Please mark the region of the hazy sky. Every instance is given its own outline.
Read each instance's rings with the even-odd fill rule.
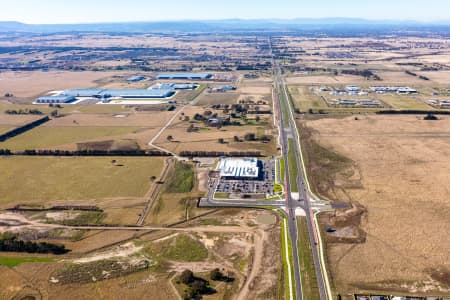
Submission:
[[[450,0],[270,0],[128,0],[0,0],[0,21],[19,21],[29,23],[72,23],[95,22],[134,21],[148,21],[194,19],[261,18],[287,18],[352,17],[375,19],[411,19],[428,21],[435,20],[450,19]]]

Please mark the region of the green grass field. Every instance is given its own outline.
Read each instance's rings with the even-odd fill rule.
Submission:
[[[289,92],[294,100],[297,104],[300,111],[305,112],[311,109],[317,110],[320,109],[325,109],[328,107],[327,105],[320,96],[314,94],[309,88],[304,86],[302,87],[294,86],[289,87]]]
[[[0,266],[4,266],[9,267],[11,268],[19,265],[25,263],[29,263],[48,262],[53,262],[54,260],[55,259],[47,258],[34,258],[16,257],[0,257]]]
[[[302,271],[302,285],[304,297],[305,299],[318,300],[320,299],[319,292],[317,284],[317,280],[309,238],[308,228],[306,222],[306,218],[297,218],[297,223],[299,235],[298,246],[300,267]]]
[[[414,99],[414,98],[409,96],[389,95],[384,95],[377,98],[392,106],[393,109],[416,110],[435,110],[434,108],[426,104],[418,99]]]
[[[289,173],[291,188],[291,192],[298,192],[298,188],[297,183],[298,172],[294,148],[294,142],[291,138],[289,141],[289,149],[288,156],[289,160],[288,163]]]
[[[182,261],[193,262],[202,261],[208,258],[208,251],[204,245],[200,242],[186,235],[179,235],[171,239],[161,242],[152,244],[147,250],[150,256],[156,257],[158,259],[162,259],[178,261]]]
[[[53,147],[66,144],[70,144],[95,139],[102,139],[107,137],[132,133],[140,128],[134,127],[49,127],[41,126],[8,140],[4,142],[0,142],[0,148],[3,148],[13,150],[18,150],[35,149]]]
[[[150,187],[150,176],[160,176],[163,166],[163,160],[159,158],[151,158],[93,157],[42,157],[14,156],[0,158],[0,207],[9,207],[19,203],[28,204],[40,204],[57,200],[91,200],[116,197],[143,197]],[[114,159],[123,166],[115,166],[110,162]]]
[[[288,126],[289,128],[288,109],[286,106],[286,102],[284,98],[285,98],[284,93],[281,93],[280,96],[281,107],[283,116],[283,126],[287,128]],[[279,89],[281,92],[282,90],[281,85]]]
[[[165,191],[169,193],[187,193],[191,192],[194,186],[194,170],[192,165],[183,163],[176,163],[175,167],[168,177],[168,184],[166,187]]]
[[[280,161],[279,165],[280,167],[279,171],[280,173],[281,183],[284,183],[285,173],[285,162],[284,157],[281,157],[279,163]]]
[[[285,223],[288,221],[285,219],[282,220],[281,233],[281,239],[282,245],[281,249],[282,251],[281,255],[283,264],[284,284],[285,295],[285,299],[290,299],[289,278],[287,257],[286,256],[286,244]],[[293,264],[293,257],[291,240],[290,240],[288,236],[287,245],[288,243],[288,248],[287,250],[291,267],[291,277],[293,288],[293,299],[296,299],[296,295],[294,275]]]

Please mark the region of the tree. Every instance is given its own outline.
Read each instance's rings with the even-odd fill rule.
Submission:
[[[54,117],[58,117],[58,110],[54,110],[51,112],[51,116]]]
[[[434,115],[430,113],[428,114],[424,117],[424,120],[438,120],[438,118]]]
[[[210,276],[211,280],[218,281],[222,279],[224,277],[220,270],[218,268],[211,270]]]
[[[169,141],[173,141],[173,137],[174,136],[170,135],[168,136],[167,137],[168,142]]]
[[[192,283],[195,279],[193,272],[190,270],[187,269],[183,271],[180,276],[180,281],[184,284],[188,285]]]
[[[191,285],[191,289],[193,294],[196,295],[200,295],[208,293],[209,289],[206,281],[202,280],[195,280]]]
[[[220,144],[224,144],[225,142],[223,138],[219,138],[218,141]]]
[[[255,141],[256,139],[256,135],[253,133],[247,133],[246,135],[245,133],[244,139],[247,141]]]
[[[153,183],[157,178],[156,176],[151,176],[150,179]]]
[[[234,136],[234,141],[236,142],[240,142],[240,138],[238,136]]]

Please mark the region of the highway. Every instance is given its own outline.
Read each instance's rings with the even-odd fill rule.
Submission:
[[[298,234],[296,214],[296,208],[300,205],[296,201],[292,199],[291,184],[288,160],[289,160],[289,146],[288,137],[284,125],[284,118],[283,111],[281,108],[281,98],[279,94],[278,88],[281,76],[281,73],[277,70],[275,70],[275,88],[278,92],[275,94],[278,99],[273,100],[277,100],[278,112],[280,124],[280,140],[282,147],[282,155],[285,160],[285,183],[286,205],[286,212],[288,216],[287,221],[288,231],[292,246],[294,278],[295,282],[296,296],[297,299],[303,299],[300,265],[298,255]]]
[[[304,175],[303,164],[301,160],[301,149],[299,135],[295,122],[295,118],[293,110],[291,106],[285,83],[280,68],[274,60],[275,76],[275,83],[277,88],[281,87],[280,93],[283,93],[283,97],[278,97],[280,101],[284,101],[284,105],[286,106],[288,115],[282,117],[280,122],[283,127],[283,118],[287,118],[289,121],[289,131],[292,136],[296,161],[296,165],[298,172],[297,184],[298,188],[300,206],[305,210],[310,242],[312,250],[313,257],[317,280],[318,287],[321,300],[325,300],[328,299],[325,285],[324,277],[321,266],[318,244],[318,233],[313,221],[313,212],[311,207],[309,190]],[[288,174],[289,167],[288,160],[289,158],[287,154],[289,145],[286,136],[286,130],[282,130],[283,140],[283,154],[286,164],[285,168]],[[290,225],[291,240],[296,242],[298,239],[298,233],[296,229],[297,224],[296,220],[289,219],[290,223],[295,223],[295,229],[291,228],[294,224]],[[293,203],[292,199],[287,201],[289,210],[289,214],[291,217],[291,213],[298,205],[298,203]],[[286,177],[287,184],[289,182],[288,176]],[[293,253],[298,253],[295,249]],[[283,110],[281,110],[281,114],[283,114]]]
[[[296,295],[296,299],[303,300],[301,277],[301,272],[298,254],[298,234],[296,210],[301,207],[305,212],[317,281],[320,299],[325,300],[332,299],[331,292],[327,277],[322,268],[320,259],[322,254],[319,248],[321,244],[320,234],[315,223],[315,216],[310,199],[314,198],[309,188],[308,182],[304,176],[305,172],[303,163],[298,129],[295,120],[295,116],[280,67],[274,58],[271,49],[273,45],[269,41],[274,73],[274,106],[279,117],[280,144],[282,149],[282,153],[285,163],[285,191],[286,197],[285,201],[250,200],[244,199],[237,200],[229,199],[220,200],[214,199],[214,192],[218,182],[212,178],[212,185],[206,198],[199,200],[199,206],[204,207],[266,207],[283,208],[287,214],[287,228],[290,241],[292,245],[294,278]],[[291,179],[291,175],[289,171],[289,152],[290,150],[295,152],[295,165],[297,169],[298,177],[294,180],[298,188],[299,199],[293,199],[292,194]],[[329,210],[325,203],[321,203],[322,209]],[[289,141],[293,140],[293,149],[289,149]],[[290,298],[293,299],[292,291],[290,291]],[[283,104],[287,109],[282,109]],[[314,206],[315,210],[319,207]]]

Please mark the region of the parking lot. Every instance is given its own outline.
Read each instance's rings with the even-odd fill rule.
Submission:
[[[275,171],[275,160],[263,160],[262,163],[262,169],[261,167],[259,178],[254,180],[244,179],[241,180],[237,179],[232,179],[220,178],[215,192],[224,193],[230,193],[253,194],[264,194],[273,195],[274,191]]]

